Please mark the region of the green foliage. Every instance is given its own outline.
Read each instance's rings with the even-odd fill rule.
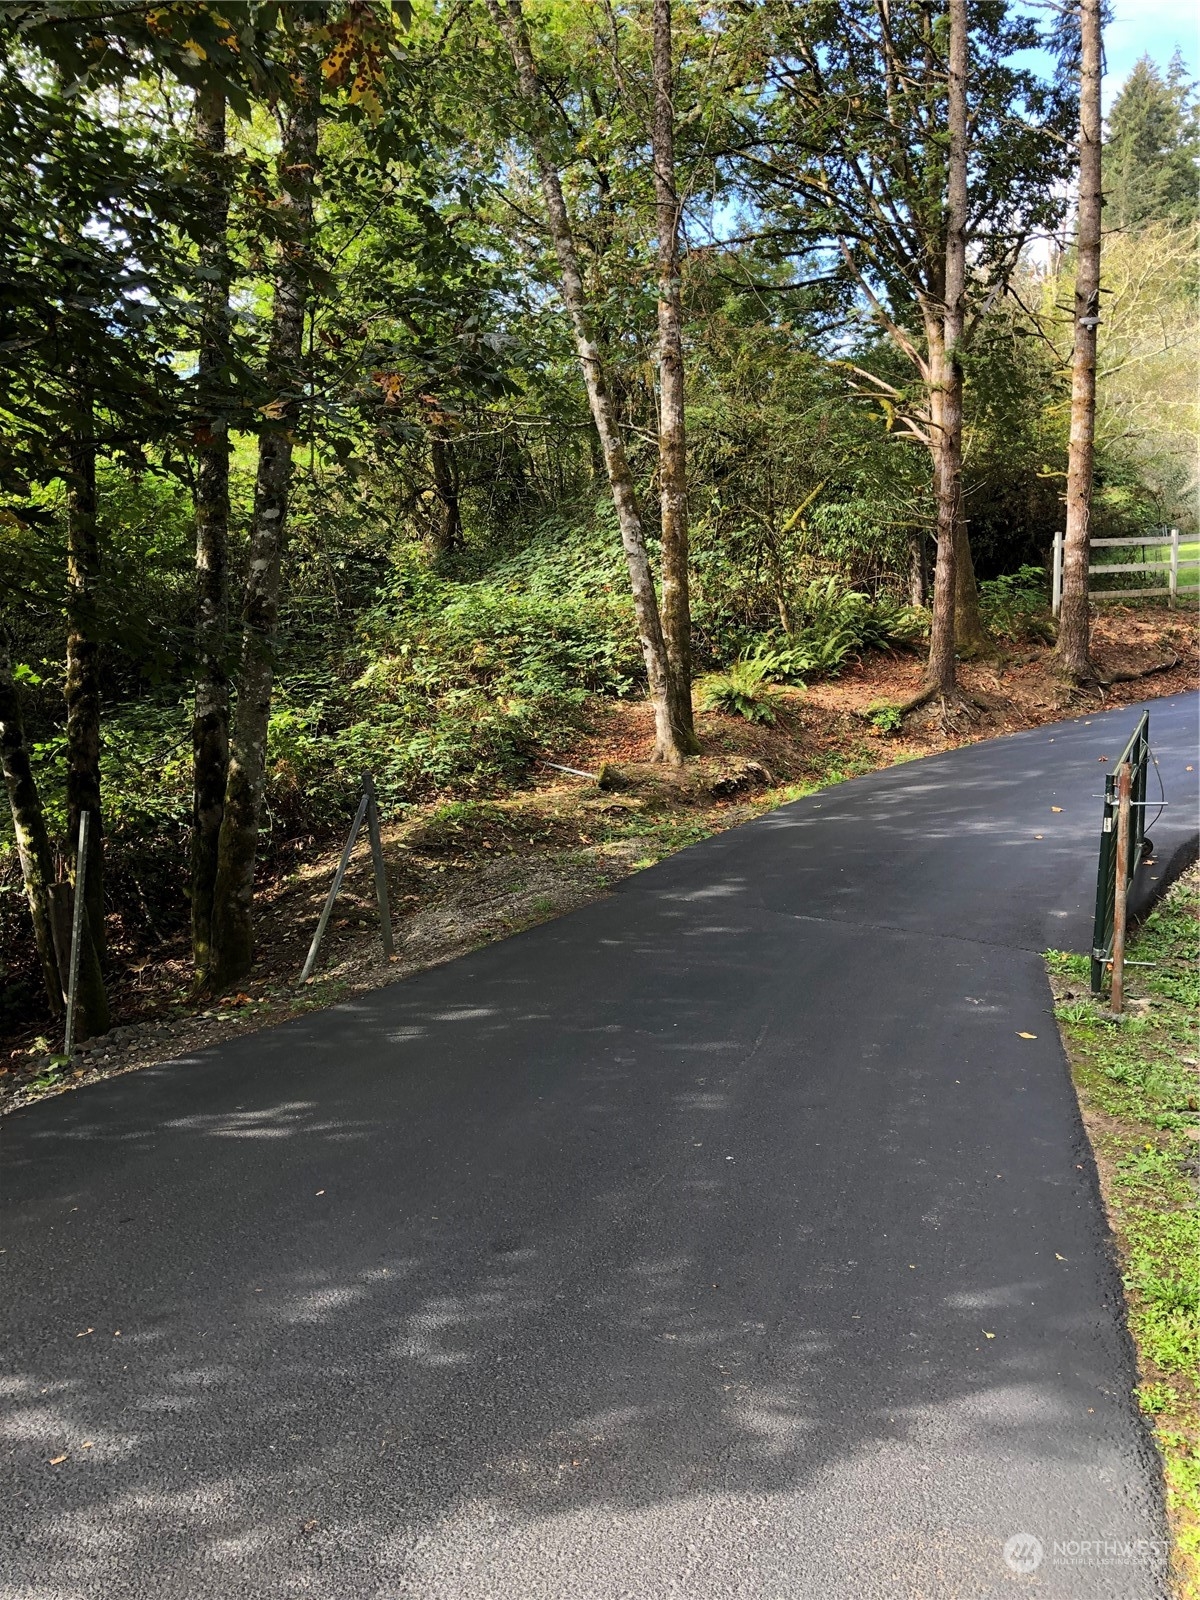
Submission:
[[[1196,163],[1200,155],[1200,118],[1194,86],[1189,80],[1184,64],[1177,51],[1165,77],[1148,57],[1143,57],[1128,76],[1109,113],[1104,156],[1106,179],[1106,226],[1129,231],[1150,222],[1191,222],[1197,218],[1197,186]]]
[[[1088,955],[1051,949],[1044,952],[1044,958],[1051,971],[1062,976],[1078,979],[1083,979],[1089,977],[1090,967]]]
[[[747,658],[735,662],[723,672],[706,675],[696,685],[696,700],[701,709],[720,711],[762,724],[773,724],[776,720],[776,701],[778,692],[771,683],[767,666],[763,660]]]
[[[929,627],[926,614],[885,594],[874,599],[860,592],[846,589],[835,576],[809,583],[797,599],[791,642],[797,653],[796,670],[823,676],[835,677],[848,660],[874,649],[912,646],[919,642]]]
[[[893,733],[899,731],[903,723],[903,711],[899,705],[884,701],[874,703],[867,707],[864,713],[865,720],[880,733]]]
[[[995,637],[1020,642],[1035,639],[1051,642],[1056,634],[1050,610],[1045,571],[1039,566],[1024,565],[1016,572],[979,583],[980,612],[986,630]]]

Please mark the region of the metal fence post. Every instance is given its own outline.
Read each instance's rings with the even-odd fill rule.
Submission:
[[[86,809],[80,815],[77,842],[71,941],[68,974],[68,986],[64,1046],[64,1054],[69,1059],[73,1053],[75,1040],[75,1022],[81,942],[83,935],[85,903],[84,898],[90,814]]]
[[[1118,772],[1117,794],[1118,802],[1116,841],[1116,861],[1110,1006],[1113,1014],[1121,1014],[1124,1008],[1123,987],[1123,972],[1127,925],[1127,914],[1132,772],[1129,762],[1122,762]]]
[[[1172,609],[1177,605],[1180,537],[1178,528],[1171,528],[1171,541],[1169,582],[1169,605]]]
[[[1056,531],[1054,535],[1052,571],[1052,614],[1057,617],[1061,608],[1063,571],[1064,535],[1062,531]]]

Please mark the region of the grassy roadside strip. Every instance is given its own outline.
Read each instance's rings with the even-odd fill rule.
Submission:
[[[1119,1257],[1141,1378],[1135,1396],[1151,1423],[1163,1463],[1174,1548],[1174,1574],[1180,1600],[1200,1600],[1200,1213],[1198,1209],[1197,1026],[1200,998],[1200,868],[1194,868],[1177,883],[1131,942],[1130,959],[1154,964],[1126,968],[1127,1015],[1117,1019],[1088,994],[1087,958],[1053,951],[1047,953],[1056,1008]]]

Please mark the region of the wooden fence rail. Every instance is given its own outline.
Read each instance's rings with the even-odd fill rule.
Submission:
[[[1178,580],[1181,569],[1200,567],[1199,558],[1180,559],[1180,534],[1178,529],[1169,529],[1158,538],[1134,537],[1091,539],[1089,549],[1120,547],[1169,547],[1169,559],[1117,564],[1089,564],[1089,577],[1120,573],[1141,572],[1164,575],[1167,579],[1166,586],[1099,590],[1089,585],[1089,599],[1096,602],[1115,601],[1144,596],[1168,596],[1170,606],[1177,605],[1179,594],[1200,593],[1200,583],[1182,584]],[[1053,556],[1052,613],[1057,616],[1061,610],[1064,534],[1059,530],[1054,536]]]

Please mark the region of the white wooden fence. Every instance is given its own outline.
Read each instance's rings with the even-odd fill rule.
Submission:
[[[1169,547],[1169,558],[1165,560],[1112,564],[1089,564],[1089,577],[1132,572],[1143,572],[1167,576],[1167,585],[1158,587],[1099,590],[1089,584],[1089,599],[1096,602],[1119,601],[1142,596],[1168,596],[1170,605],[1175,605],[1180,594],[1200,592],[1200,583],[1179,584],[1180,569],[1200,567],[1200,558],[1180,559],[1180,534],[1178,529],[1169,529],[1159,537],[1105,538],[1090,540],[1089,549],[1112,547]],[[1052,609],[1056,617],[1061,609],[1064,535],[1060,530],[1054,534],[1053,557]]]

